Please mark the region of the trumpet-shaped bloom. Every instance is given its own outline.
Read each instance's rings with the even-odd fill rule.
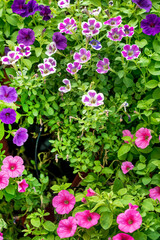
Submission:
[[[90,18],[89,17],[88,22],[84,22],[81,24],[83,31],[82,29],[82,34],[88,36],[93,36],[99,34],[99,31],[102,26],[102,23],[101,22],[97,22],[96,19],[92,18]]]
[[[86,211],[76,213],[75,215],[76,221],[77,219],[77,224],[82,227],[88,229],[97,224],[99,219],[100,219],[100,215],[97,213],[90,213],[90,210],[84,210]]]
[[[23,16],[23,17],[27,17],[31,15],[34,15],[36,11],[40,10],[39,9],[38,4],[35,0],[30,0],[26,5],[26,10]]]
[[[96,66],[97,66],[97,67],[96,71],[101,74],[107,73],[108,72],[110,68],[109,65],[110,63],[108,58],[104,58],[104,59],[99,61]]]
[[[20,57],[26,57],[30,56],[31,52],[30,53],[31,47],[30,46],[26,46],[23,44],[19,44],[19,46],[17,46],[16,45],[15,50]]]
[[[139,6],[138,7],[146,10],[146,12],[149,12],[152,6],[152,2],[149,0],[133,0],[131,1],[135,3]]]
[[[153,36],[159,33],[160,31],[160,17],[156,16],[158,15],[152,14],[150,14],[146,16],[146,19],[144,19],[141,21],[141,25],[142,31],[143,33],[149,35],[153,35]]]
[[[76,202],[75,199],[74,195],[70,194],[67,190],[61,190],[58,194],[58,196],[56,196],[52,199],[52,203],[53,207],[55,207],[58,214],[67,214],[73,209]]]
[[[123,133],[123,137],[128,136],[132,138],[133,140],[133,136],[129,130],[123,130],[122,133]],[[130,143],[128,141],[124,141],[126,143]]]
[[[88,197],[97,195],[95,194],[97,193],[90,188],[88,190],[87,188],[87,193],[86,196]]]
[[[128,173],[128,172],[134,168],[134,165],[130,162],[126,161],[122,163],[121,168],[124,174]]]
[[[68,8],[70,5],[70,0],[59,0],[58,2],[58,6],[61,8]]]
[[[63,79],[62,83],[63,82],[66,86],[61,86],[59,89],[60,92],[66,93],[70,91],[71,89],[71,85],[69,80],[67,79]]]
[[[139,206],[137,205],[132,205],[131,203],[127,204],[129,205],[129,209],[134,209],[135,210],[139,208]]]
[[[144,128],[140,128],[136,133],[137,140],[136,138],[135,142],[136,146],[142,149],[146,148],[148,146],[151,139],[152,138],[150,129]]]
[[[7,103],[12,103],[17,101],[17,97],[18,97],[17,93],[14,87],[10,87],[3,85],[0,87],[0,100],[1,100]]]
[[[127,45],[124,46],[122,53],[123,57],[124,57],[128,60],[134,59],[139,57],[137,56],[139,56],[141,52],[139,51],[139,47],[137,45],[133,45],[131,46],[127,44]]]
[[[127,234],[123,233],[120,233],[116,235],[113,237],[113,240],[133,240],[135,239],[131,236]]]
[[[17,146],[21,146],[27,141],[28,137],[27,129],[21,127],[21,128],[18,129],[15,134],[13,139],[13,143],[17,145]]]
[[[59,28],[60,32],[64,33],[63,32],[67,34],[73,34],[73,31],[74,33],[77,29],[76,20],[75,22],[74,18],[65,18],[63,22],[64,23],[59,23],[58,26],[58,30]]]
[[[25,192],[26,191],[26,187],[27,189],[29,185],[27,183],[25,179],[21,180],[23,181],[18,182],[18,192]]]
[[[160,187],[158,186],[156,187],[155,187],[149,190],[150,194],[149,193],[150,198],[154,199],[154,200],[158,199],[160,203]]]
[[[32,29],[26,28],[22,28],[24,29],[20,29],[18,33],[17,40],[17,41],[20,45],[21,43],[25,45],[25,46],[29,46],[33,44],[35,40],[35,38],[34,31]]]
[[[14,0],[14,1],[11,7],[13,12],[14,13],[18,14],[23,17],[27,16],[26,15],[26,11],[27,5],[25,4],[25,0]]]
[[[0,190],[1,190],[7,187],[9,183],[9,179],[8,175],[5,171],[1,171],[0,174]]]
[[[120,40],[124,37],[124,33],[122,29],[122,28],[112,28],[110,31],[110,33],[109,31],[107,37],[112,40],[115,41],[122,41]]]
[[[8,177],[14,178],[20,176],[24,170],[23,159],[21,157],[17,156],[13,157],[12,156],[8,156],[3,160],[3,164],[1,168],[3,172],[4,170],[8,175]]]
[[[114,18],[111,18],[103,23],[105,24],[103,25],[109,25],[113,27],[119,26],[120,25],[122,21],[122,17],[120,16],[118,16]]]
[[[54,54],[57,50],[57,47],[55,42],[51,42],[51,43],[47,45],[46,50],[48,50],[44,53],[46,53],[46,55],[50,56]]]
[[[130,27],[129,25],[124,25],[124,27],[122,29],[124,33],[125,38],[127,35],[127,37],[131,37],[134,33],[134,27]]]
[[[88,61],[89,59],[90,61],[91,55],[91,54],[89,50],[88,51],[84,48],[81,48],[78,54],[77,52],[76,52],[73,57],[76,62],[80,63],[84,63]]]
[[[91,11],[89,11],[90,15],[97,16],[99,15],[101,11],[101,7],[96,8],[98,9],[94,9]]]
[[[16,53],[18,52],[10,51],[6,54],[8,55],[1,58],[2,63],[8,65],[12,65],[16,63],[20,58],[20,56]]]
[[[101,43],[97,40],[94,39],[89,42],[89,43],[92,47],[92,48],[96,50],[100,50],[102,47]]]
[[[0,113],[0,119],[3,123],[8,124],[13,124],[16,120],[16,114],[15,110],[14,110],[10,108],[5,108],[7,109],[3,109]]]
[[[45,58],[44,61],[44,63],[47,63],[51,65],[52,67],[56,67],[57,63],[55,59],[51,57],[47,58]]]
[[[49,6],[39,5],[39,7],[40,15],[43,16],[43,20],[46,21],[50,20],[53,16],[51,13],[51,10]]]
[[[75,218],[74,217],[70,217],[67,219],[60,220],[57,230],[58,235],[61,239],[63,238],[67,238],[71,237],[75,234],[77,227],[77,222]]]
[[[76,62],[72,63],[74,64],[71,63],[67,64],[67,69],[66,70],[73,75],[74,74],[76,74],[82,67],[82,65],[80,63]]]
[[[56,69],[53,67],[52,67],[50,63],[42,63],[38,65],[39,71],[40,71],[42,76],[44,77],[54,73],[56,72]]]
[[[54,43],[55,41],[57,49],[61,50],[65,50],[65,49],[67,46],[67,40],[65,36],[63,36],[60,32],[56,32],[54,33],[52,39]]]
[[[83,103],[87,106],[89,106],[96,107],[104,104],[104,97],[102,93],[98,93],[97,95],[96,91],[92,90],[88,91],[87,95],[83,95],[82,100]]]

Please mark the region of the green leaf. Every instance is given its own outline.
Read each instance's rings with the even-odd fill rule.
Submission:
[[[158,86],[158,81],[154,80],[149,80],[151,81],[147,82],[145,86],[148,88],[151,88],[152,89]]]
[[[101,0],[90,0],[90,4],[91,3],[95,6],[100,7],[101,5]]]
[[[153,48],[156,53],[159,53],[160,51],[160,42],[158,40],[154,39],[153,44]]]
[[[39,57],[40,56],[42,52],[42,48],[36,48],[35,51],[36,56]]]
[[[130,151],[131,147],[129,144],[123,144],[118,151],[118,158]]]
[[[4,123],[0,123],[0,139],[1,141],[4,136]]]
[[[35,37],[40,36],[41,35],[44,28],[44,26],[43,25],[39,25],[35,27],[34,26],[33,30],[35,33]]]
[[[146,185],[151,182],[151,178],[149,177],[143,177],[142,180],[143,184]]]
[[[12,195],[16,194],[15,193],[15,186],[14,185],[10,185],[5,188],[6,192]]]
[[[13,26],[17,26],[17,17],[13,15],[10,15],[6,14],[6,19],[9,24]]]
[[[100,223],[103,229],[107,230],[108,229],[109,229],[112,224],[113,220],[113,213],[111,212],[103,212],[100,219]]]
[[[136,240],[147,240],[147,235],[142,232],[136,232],[133,234],[133,238]]]
[[[153,93],[152,96],[154,99],[160,99],[160,88],[156,88]]]
[[[33,226],[38,228],[40,225],[40,219],[38,218],[33,218],[32,220],[31,218],[31,223]]]
[[[28,122],[29,124],[33,124],[33,119],[30,115],[28,118]]]
[[[160,160],[156,160],[152,162],[152,163],[160,169]]]
[[[145,199],[142,204],[142,209],[143,207],[145,211],[154,211],[154,207],[152,201],[152,199]]]
[[[25,66],[29,69],[31,69],[32,65],[31,61],[28,59],[23,59],[23,62]]]
[[[54,232],[54,231],[56,228],[55,224],[50,221],[46,221],[43,225],[46,230],[50,232]]]
[[[149,43],[145,40],[147,39],[143,39],[140,41],[136,40],[135,43],[137,46],[138,44],[138,47],[142,48]]]

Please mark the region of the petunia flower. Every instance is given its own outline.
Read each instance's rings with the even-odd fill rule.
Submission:
[[[104,59],[99,61],[96,66],[97,66],[97,67],[96,71],[101,74],[107,73],[109,71],[110,67],[109,68],[110,63],[108,58],[104,58]]]
[[[23,16],[27,17],[31,15],[34,15],[36,11],[40,10],[39,9],[38,4],[35,0],[31,0],[26,4],[26,8],[25,15]]]
[[[133,209],[136,210],[140,207],[137,205],[132,205],[131,203],[127,204],[129,205],[129,209]]]
[[[63,79],[62,83],[63,82],[66,86],[61,86],[59,89],[60,92],[66,93],[70,91],[71,89],[71,85],[69,80],[67,79]]]
[[[94,39],[90,41],[89,44],[90,45],[91,45],[93,49],[98,50],[100,50],[102,47],[101,43],[97,40]]]
[[[122,163],[121,168],[123,173],[126,174],[127,173],[134,168],[134,166],[131,162],[127,161],[126,161]]]
[[[158,15],[152,14],[150,14],[146,16],[146,19],[143,19],[141,22],[141,24],[142,32],[147,35],[153,35],[153,36],[159,33],[160,31],[160,17],[156,16]]]
[[[53,35],[52,39],[54,43],[55,41],[56,45],[56,48],[60,50],[65,50],[67,46],[67,40],[65,36],[64,36],[59,32],[55,32]]]
[[[129,130],[123,130],[122,133],[123,133],[123,137],[128,136],[132,138],[133,140],[133,136]],[[126,143],[130,143],[128,141],[124,141]]]
[[[75,215],[76,221],[77,219],[77,224],[83,228],[84,228],[88,229],[97,224],[99,219],[100,219],[100,215],[97,213],[90,213],[90,210],[84,210],[86,211],[76,213]]]
[[[80,63],[84,63],[88,61],[89,59],[90,61],[91,55],[91,54],[89,50],[88,51],[84,48],[81,48],[78,54],[77,52],[76,52],[73,57],[76,62]]]
[[[20,58],[20,56],[16,53],[18,52],[10,51],[7,53],[7,56],[4,56],[1,58],[2,64],[11,65],[15,64]]]
[[[90,18],[89,17],[88,22],[82,22],[81,27],[82,25],[82,33],[83,35],[92,36],[99,34],[99,31],[102,26],[102,23],[101,22],[97,22],[96,19],[92,18]]]
[[[15,50],[20,57],[26,57],[30,56],[31,52],[30,53],[31,47],[30,46],[26,46],[23,44],[19,44],[19,46],[17,46],[16,45]]]
[[[12,103],[17,101],[18,94],[17,93],[14,87],[10,87],[3,85],[0,87],[0,100],[1,100],[7,103]]]
[[[73,34],[73,31],[74,33],[77,29],[76,20],[75,22],[74,18],[65,18],[63,22],[58,24],[58,28],[62,34],[63,32],[67,34]]]
[[[47,58],[45,58],[44,61],[44,63],[49,63],[52,67],[56,67],[57,63],[55,59],[51,57]]]
[[[68,8],[70,5],[70,0],[59,0],[58,2],[58,6],[61,8]]]
[[[23,181],[18,182],[18,192],[25,192],[26,191],[26,187],[27,189],[29,185],[27,183],[25,179],[21,180]]]
[[[13,143],[17,145],[17,146],[21,146],[27,141],[28,137],[27,129],[21,127],[21,128],[18,129],[15,134],[13,139]]]
[[[158,186],[156,187],[155,187],[149,190],[150,193],[149,194],[150,198],[154,199],[154,200],[158,199],[160,203],[160,187]]]
[[[131,236],[127,234],[123,233],[120,233],[116,235],[113,237],[113,240],[133,240],[135,239]]]
[[[9,179],[8,174],[4,171],[0,171],[0,190],[1,190],[7,187],[9,183]]]
[[[13,178],[20,176],[18,175],[21,175],[25,168],[23,164],[24,163],[22,158],[18,156],[12,157],[14,156],[8,156],[3,160],[3,164],[1,168],[2,170],[3,171],[5,172],[9,175],[7,176]]]
[[[82,198],[81,203],[82,201],[85,205],[87,202],[85,198]]]
[[[17,115],[15,111],[16,110],[14,110],[10,108],[4,108],[0,113],[0,119],[3,123],[8,124],[13,124],[16,120],[16,115]]]
[[[122,28],[112,28],[108,33],[107,37],[112,40],[115,41],[121,41],[121,40],[124,36],[124,34],[122,30]]]
[[[122,17],[120,16],[118,16],[114,18],[111,18],[103,23],[105,24],[103,25],[110,25],[112,27],[116,27],[120,25],[122,21]]]
[[[101,11],[101,7],[96,8],[98,9],[94,9],[91,11],[89,11],[90,15],[97,16],[99,15]]]
[[[26,6],[25,1],[26,0],[14,0],[14,1],[11,7],[13,12],[14,13],[18,14],[23,17],[25,17],[26,13],[27,4]]]
[[[151,139],[152,138],[150,129],[144,128],[140,128],[136,133],[135,135],[137,138],[135,141],[136,146],[142,149],[146,148],[148,146]]]
[[[58,225],[57,231],[58,235],[61,239],[63,238],[67,238],[71,237],[75,234],[77,227],[77,222],[75,218],[74,217],[70,217],[67,219],[60,220],[59,224]]]
[[[35,38],[34,31],[32,29],[28,28],[22,28],[24,29],[20,29],[18,33],[17,40],[17,41],[20,45],[21,43],[25,45],[25,46],[29,46],[33,44],[35,40]]]
[[[67,65],[67,69],[66,70],[73,75],[74,74],[76,74],[82,67],[82,65],[80,63],[76,62],[75,61],[72,65],[72,63],[68,63]]]
[[[42,76],[44,77],[48,75],[52,74],[56,72],[56,69],[53,67],[52,66],[50,63],[42,63],[38,65],[39,71],[40,71]]]
[[[127,37],[131,37],[134,33],[134,27],[130,27],[129,25],[124,25],[124,27],[122,29],[124,33],[125,38],[127,35]]]
[[[124,57],[128,60],[132,60],[133,59],[138,58],[138,56],[139,56],[141,52],[139,51],[139,47],[137,45],[133,45],[131,46],[127,44],[127,45],[124,46],[122,53],[123,57]]]
[[[51,10],[49,6],[39,5],[39,7],[40,15],[43,16],[43,20],[46,21],[51,20],[49,19],[53,18],[53,15],[51,14]]]
[[[82,98],[82,102],[87,106],[96,107],[104,104],[104,97],[102,93],[98,93],[97,95],[96,91],[92,90],[91,90],[89,91],[88,91],[87,95],[83,95]]]
[[[95,196],[96,194],[95,190],[94,192],[90,187],[88,190],[87,188],[87,192],[86,197]]]
[[[132,0],[133,3],[136,3],[139,8],[144,9],[147,11],[145,12],[149,12],[152,6],[152,2],[149,0]]]
[[[46,50],[48,50],[44,53],[49,56],[50,56],[54,54],[57,50],[56,43],[55,42],[51,42],[51,43],[47,45]]]

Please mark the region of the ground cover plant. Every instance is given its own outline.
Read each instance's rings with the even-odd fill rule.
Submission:
[[[0,5],[0,52],[1,56],[0,79],[0,240],[55,240],[61,239],[86,240],[155,240],[160,239],[160,112],[160,4],[159,0],[117,0],[111,1],[105,0],[61,0],[57,1],[43,0],[1,0]]]

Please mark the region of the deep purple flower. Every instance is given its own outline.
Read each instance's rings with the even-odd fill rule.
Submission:
[[[100,50],[102,47],[101,43],[97,40],[94,39],[89,42],[89,43],[92,47],[93,48],[96,50]]]
[[[40,71],[42,76],[44,77],[48,75],[52,74],[56,72],[56,69],[53,67],[52,66],[50,63],[42,63],[38,65],[38,67]]]
[[[4,53],[5,53],[6,56],[10,50],[11,51],[9,47],[5,47]]]
[[[15,134],[13,139],[13,143],[17,145],[18,146],[22,146],[24,143],[25,142],[27,141],[28,137],[27,129],[21,127],[21,128],[18,129]]]
[[[128,60],[134,59],[139,57],[137,56],[139,56],[141,52],[139,51],[139,47],[137,45],[133,45],[131,46],[127,44],[127,45],[124,46],[122,53],[123,57],[124,57]]]
[[[101,74],[107,73],[108,72],[110,68],[109,65],[110,63],[108,58],[104,58],[104,59],[99,61],[96,66],[97,66],[97,67],[96,71]]]
[[[46,55],[50,56],[54,54],[57,50],[56,43],[54,42],[52,42],[48,45],[47,45],[46,49],[47,49],[46,53],[45,51]]]
[[[138,7],[146,10],[146,12],[149,12],[152,6],[152,2],[149,0],[133,0],[131,1],[135,3],[139,6]]]
[[[51,64],[52,67],[56,67],[57,63],[55,59],[51,57],[47,58],[45,58],[44,61],[44,63],[48,63]]]
[[[114,18],[111,18],[103,23],[105,24],[103,25],[109,25],[113,27],[119,26],[120,25],[122,21],[122,17],[120,16],[118,16]]]
[[[124,33],[125,38],[127,35],[127,37],[131,37],[134,33],[134,27],[130,27],[129,25],[124,25],[124,27],[122,29]]]
[[[63,79],[62,83],[63,82],[66,86],[63,86],[59,88],[59,91],[65,93],[69,92],[71,89],[71,85],[69,80],[67,79]]]
[[[67,69],[66,70],[73,75],[74,74],[76,74],[82,67],[82,65],[80,63],[76,62],[72,63],[74,64],[71,63],[67,64]]]
[[[0,100],[1,100],[7,103],[11,103],[16,102],[18,96],[16,91],[14,87],[9,87],[4,85],[0,87]]]
[[[34,31],[32,29],[26,28],[22,28],[24,29],[19,30],[17,38],[17,41],[19,44],[22,43],[26,46],[29,46],[33,44],[35,40]]]
[[[58,6],[61,8],[68,8],[70,5],[70,0],[59,0],[58,2]]]
[[[31,0],[27,3],[26,8],[26,17],[31,16],[29,15],[34,15],[37,10],[38,12],[39,8],[38,4],[35,0]]]
[[[80,63],[84,63],[88,61],[89,59],[90,61],[91,55],[91,54],[89,50],[88,51],[84,48],[81,48],[78,54],[77,52],[76,52],[73,57],[76,62]]]
[[[87,95],[83,95],[82,100],[83,103],[87,106],[92,106],[94,107],[99,106],[103,104],[104,104],[104,97],[102,93],[97,94],[96,91],[92,90],[91,90],[89,91],[88,91]]]
[[[13,12],[17,14],[18,14],[23,17],[24,15],[25,17],[26,11],[26,7],[25,0],[14,0],[14,1],[11,7]]]
[[[58,24],[58,29],[61,30],[59,31],[63,33],[63,32],[67,34],[73,34],[73,31],[74,33],[77,29],[76,20],[75,22],[74,18],[65,18],[63,22]]]
[[[143,19],[141,22],[141,27],[143,30],[141,31],[145,34],[149,35],[153,35],[153,36],[159,33],[160,31],[160,17],[156,17],[158,16],[154,14],[150,14],[146,16],[146,19]]]
[[[14,110],[10,108],[7,108],[3,109],[0,113],[0,119],[3,123],[8,124],[13,124],[16,120],[16,114],[15,110]]]
[[[31,47],[30,46],[26,46],[23,44],[18,44],[20,45],[15,47],[15,51],[17,52],[20,57],[25,57],[26,55],[26,57],[30,56],[31,52],[30,53]]]
[[[8,65],[12,65],[16,63],[19,59],[21,57],[16,53],[18,52],[10,51],[9,51],[7,55],[7,56],[2,57],[1,59],[2,63]]]
[[[114,41],[121,41],[121,40],[124,36],[124,34],[121,28],[112,28],[110,31],[110,33],[109,31],[107,37]]]
[[[102,23],[101,22],[97,22],[96,19],[92,18],[89,18],[88,20],[88,24],[87,22],[82,22],[82,24],[81,24],[83,31],[82,29],[82,34],[87,36],[91,36],[99,34],[99,30],[102,26]]]
[[[40,15],[43,16],[43,20],[46,21],[50,20],[53,16],[51,13],[50,7],[48,6],[40,5],[39,7]]]
[[[67,40],[65,36],[63,36],[60,32],[56,32],[54,33],[52,39],[54,43],[55,41],[57,49],[61,50],[65,50],[65,49],[67,46]]]

